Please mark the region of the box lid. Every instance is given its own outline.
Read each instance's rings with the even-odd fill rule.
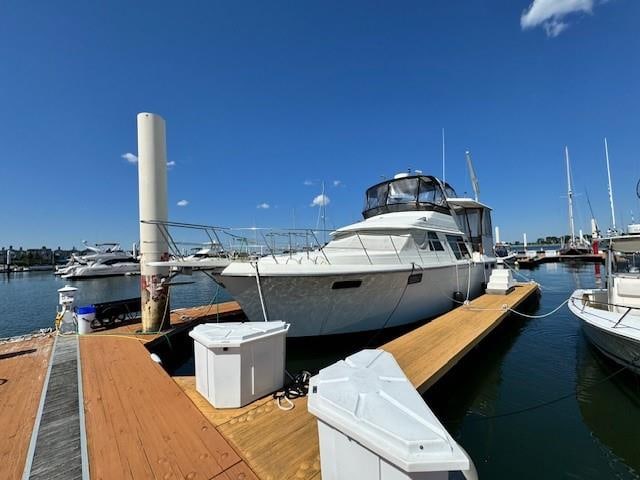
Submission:
[[[254,341],[267,336],[279,334],[286,335],[290,325],[282,321],[271,321],[269,322],[242,322],[212,323],[199,325],[194,328],[189,334],[193,339],[207,348],[216,347],[224,347],[237,346],[249,341]]]
[[[363,350],[322,370],[311,379],[308,406],[309,411],[323,421],[335,428],[406,472],[449,471],[467,470],[470,465],[467,455],[448,433],[417,392],[391,354],[381,350]]]

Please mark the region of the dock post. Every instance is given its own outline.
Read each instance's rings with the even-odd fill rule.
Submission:
[[[159,225],[142,223],[143,220],[164,222],[168,221],[167,200],[167,189],[165,123],[161,116],[150,113],[140,113],[137,117],[138,139],[139,202],[140,228],[141,307],[143,332],[154,332],[169,327],[170,312],[167,281],[170,273],[169,267],[149,267],[148,262],[169,260],[167,241]]]

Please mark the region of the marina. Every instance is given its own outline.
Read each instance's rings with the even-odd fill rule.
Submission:
[[[136,332],[140,324],[81,337],[77,347],[72,347],[77,337],[62,337],[54,342],[52,359],[40,360],[39,369],[44,374],[52,361],[52,375],[39,375],[29,388],[33,394],[45,388],[44,399],[51,398],[54,379],[60,378],[54,369],[67,349],[80,360],[80,366],[73,362],[73,368],[81,372],[83,389],[80,399],[85,425],[88,468],[96,478],[138,478],[141,474],[151,478],[163,478],[167,475],[190,478],[237,477],[241,473],[259,478],[314,478],[319,472],[317,438],[314,419],[307,412],[304,398],[299,399],[291,413],[272,407],[273,398],[268,396],[240,409],[215,410],[196,396],[193,377],[178,377],[175,382],[151,358],[144,344],[157,341],[180,330],[182,322],[201,322],[207,319],[196,309],[176,312],[172,330],[159,336],[139,336]],[[538,289],[536,284],[522,284],[506,297],[481,298],[380,347],[395,356],[416,388],[423,392],[458,361],[509,314],[501,305],[514,309]],[[83,462],[80,458],[81,429],[70,430],[62,424],[61,429],[48,435],[76,435],[66,442],[74,444],[78,462],[73,474],[82,479]],[[10,404],[26,404],[24,396],[29,390],[2,389]],[[28,450],[34,457],[26,460],[30,477],[38,478],[38,441],[35,450]],[[48,351],[53,340],[49,334],[24,345]],[[268,447],[277,440],[283,452],[298,450],[296,456],[280,455],[275,463]],[[216,306],[216,316],[241,313],[234,303]],[[179,416],[157,424],[164,411],[181,412]],[[48,410],[45,403],[44,417],[36,419],[35,428],[41,433]],[[12,342],[1,354],[10,356],[22,342]],[[24,449],[29,432],[22,432],[23,442],[12,442],[13,448]],[[16,456],[6,472],[19,471],[20,456]],[[24,413],[27,418],[35,417],[34,405]],[[464,336],[460,327],[465,324],[473,327]],[[12,387],[16,377],[7,373],[7,380]],[[173,439],[168,444],[155,442],[159,438]],[[59,470],[59,466],[49,463],[50,472]],[[68,393],[78,402],[77,389]],[[470,322],[478,312],[482,312],[478,321]],[[461,334],[454,337],[446,334],[455,330]],[[66,466],[73,453],[64,456]],[[208,308],[200,308],[208,313],[210,319],[213,314]],[[117,403],[123,411],[112,410]],[[9,420],[3,416],[1,423],[6,424]],[[67,419],[78,421],[77,415]],[[212,419],[208,428],[205,419]],[[10,446],[2,445],[3,452]],[[104,455],[108,450],[115,454]],[[148,461],[157,458],[159,462]]]
[[[636,111],[640,78],[637,26],[640,4],[627,0],[533,0],[470,2],[462,9],[444,2],[206,3],[143,2],[136,4],[9,4],[5,9],[0,120],[4,162],[0,192],[0,480],[535,480],[539,479],[640,480],[640,166]]]

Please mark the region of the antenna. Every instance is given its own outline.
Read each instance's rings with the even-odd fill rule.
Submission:
[[[608,149],[608,145],[606,137],[604,139],[605,153],[607,169],[608,179],[608,191],[611,211],[612,227],[613,231],[617,230],[616,229],[616,222],[615,217],[613,195],[610,169]]]
[[[568,148],[569,147],[565,146],[565,154],[567,174],[568,198],[569,218],[571,237],[571,241],[572,245],[575,244],[575,229],[573,211],[573,195],[571,182],[570,171],[570,164]]]
[[[478,180],[473,165],[470,151],[466,149],[465,155],[472,185],[474,192],[476,202],[479,201],[479,196],[480,192]]]
[[[445,170],[446,157],[445,154],[445,130],[446,129],[442,128],[442,181],[444,185],[446,183]]]

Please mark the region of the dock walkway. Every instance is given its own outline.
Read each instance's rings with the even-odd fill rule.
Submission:
[[[32,480],[75,480],[88,479],[88,470],[84,432],[84,417],[81,413],[80,399],[82,391],[79,381],[78,348],[78,336],[56,336],[49,372],[45,382],[45,388],[36,420],[25,468],[25,478]]]

